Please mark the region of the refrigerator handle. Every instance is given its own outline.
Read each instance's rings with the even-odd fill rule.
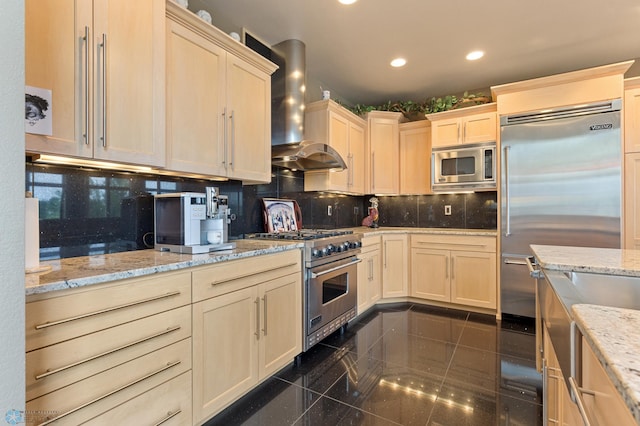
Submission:
[[[504,166],[504,174],[505,196],[505,228],[504,236],[507,237],[511,236],[510,229],[510,201],[509,168],[509,154],[510,146],[506,146],[503,148]]]

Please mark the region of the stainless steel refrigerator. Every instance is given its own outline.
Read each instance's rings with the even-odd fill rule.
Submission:
[[[620,125],[620,99],[614,101],[539,112],[504,116],[500,116],[501,146],[501,272],[500,280],[502,313],[535,318],[535,302],[534,281],[529,275],[525,259],[532,255],[529,245],[537,244],[616,248],[621,246],[621,184],[622,144]]]

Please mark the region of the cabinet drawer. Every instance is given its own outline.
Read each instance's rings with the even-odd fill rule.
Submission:
[[[300,250],[291,250],[285,252],[248,258],[225,262],[215,265],[201,268],[192,272],[193,276],[193,301],[195,302],[235,291],[290,274],[302,272],[302,256]]]
[[[26,411],[36,416],[43,415],[39,418],[29,419],[34,423],[39,424],[56,419],[54,424],[69,425],[76,425],[87,421],[183,373],[190,371],[191,367],[191,339],[187,338],[181,341],[113,368],[27,402]]]
[[[90,425],[158,425],[169,426],[192,425],[191,392],[191,372],[186,372],[178,376],[95,418],[85,424]]]
[[[452,235],[415,234],[414,234],[411,237],[411,248],[428,248],[433,249],[458,250],[492,252],[496,253],[496,238],[489,236],[474,236]]]
[[[191,276],[189,272],[181,272],[156,275],[144,278],[125,280],[108,285],[80,290],[71,294],[26,303],[26,352],[108,328],[127,322],[186,305],[191,303]]]
[[[176,309],[127,323],[94,333],[26,353],[26,400],[28,401],[42,395],[124,363],[130,360],[191,336],[191,306]]]
[[[364,253],[370,252],[372,251],[379,250],[381,246],[381,238],[379,235],[377,236],[362,237],[362,245],[361,252]]]

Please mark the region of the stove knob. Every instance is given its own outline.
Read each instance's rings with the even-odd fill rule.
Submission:
[[[350,242],[345,242],[342,244],[343,250],[344,251],[348,251],[351,247],[351,246]]]
[[[355,241],[351,243],[349,244],[351,244],[351,248],[360,248],[362,245],[361,241]]]
[[[320,250],[314,248],[311,252],[311,257],[314,258],[321,257],[322,255],[320,251]]]
[[[341,244],[335,247],[335,251],[339,253],[343,251],[344,249],[343,245]]]
[[[320,257],[325,256],[327,256],[329,253],[328,247],[323,247],[320,251]]]
[[[328,244],[326,248],[327,251],[329,255],[330,254],[336,251],[336,247],[332,244]]]

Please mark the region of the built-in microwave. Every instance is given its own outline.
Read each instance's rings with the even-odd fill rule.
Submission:
[[[460,190],[496,190],[496,142],[468,144],[432,148],[432,188],[434,192],[448,192]]]

